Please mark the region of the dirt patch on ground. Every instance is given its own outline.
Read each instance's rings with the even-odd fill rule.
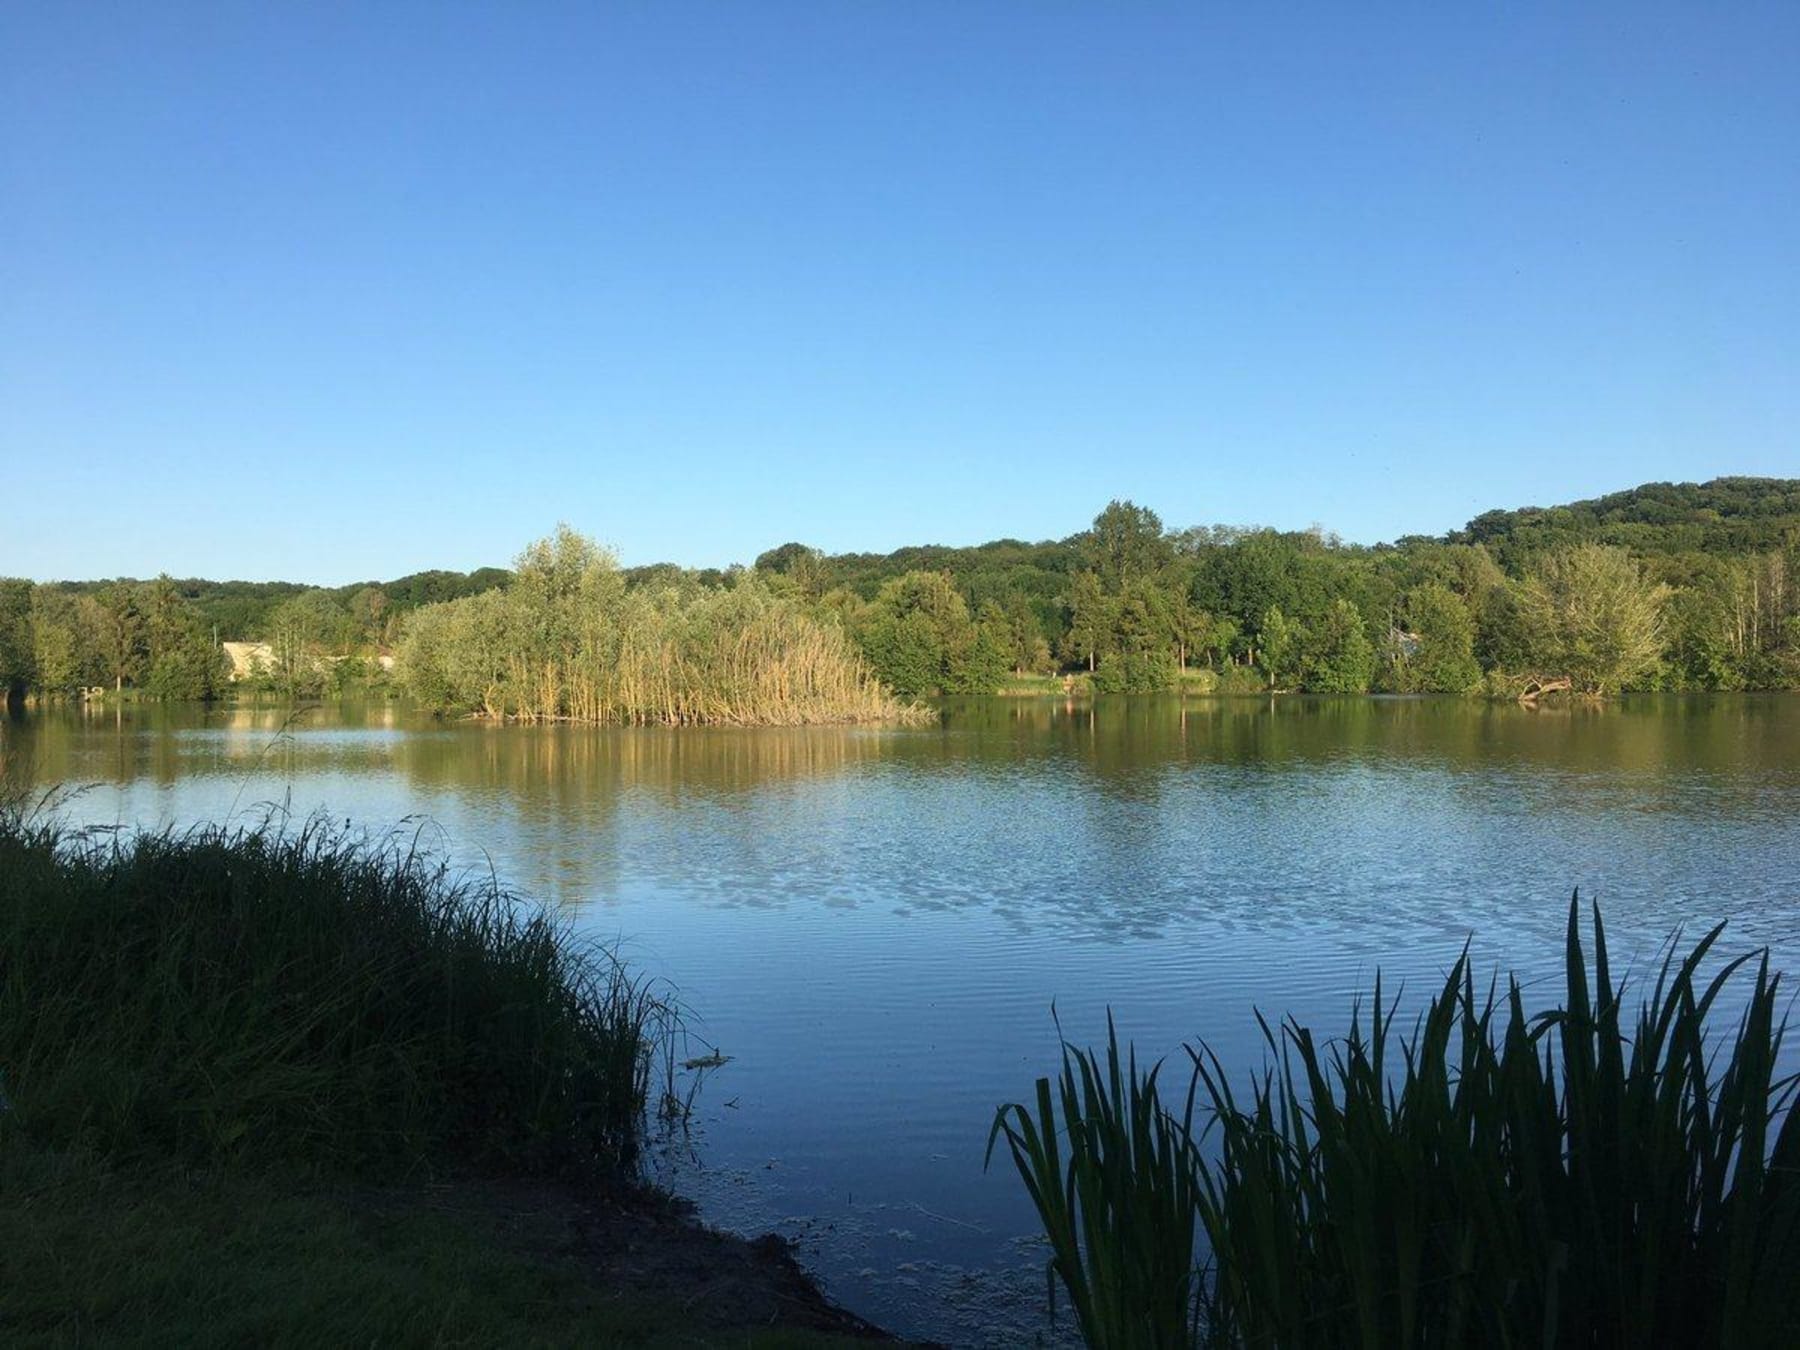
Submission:
[[[608,1295],[680,1310],[682,1323],[700,1335],[790,1330],[872,1341],[894,1341],[886,1331],[831,1303],[795,1259],[790,1243],[774,1233],[748,1240],[701,1225],[689,1204],[649,1186],[506,1180],[466,1180],[362,1193],[355,1202],[392,1214],[425,1208],[492,1231],[496,1240],[515,1251],[582,1267]]]

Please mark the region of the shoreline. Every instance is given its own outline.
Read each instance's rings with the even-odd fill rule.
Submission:
[[[0,1153],[0,1239],[15,1257],[7,1289],[0,1291],[0,1340],[131,1343],[150,1326],[172,1343],[472,1343],[850,1346],[903,1341],[830,1300],[776,1234],[747,1239],[707,1227],[683,1199],[644,1183],[585,1184],[574,1178],[490,1177],[380,1182],[224,1164],[202,1167],[36,1147],[15,1136]]]
[[[642,1176],[651,1086],[682,1017],[663,989],[492,879],[466,880],[411,848],[370,841],[318,816],[291,833],[222,827],[120,836],[67,829],[43,800],[0,804],[0,1244],[9,1262],[0,1290],[0,1342],[138,1343],[146,1330],[164,1344],[753,1344],[772,1331],[786,1344],[841,1344],[894,1338],[829,1300],[779,1236],[735,1237],[700,1223],[695,1207]]]

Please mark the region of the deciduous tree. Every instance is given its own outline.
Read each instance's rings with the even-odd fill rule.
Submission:
[[[1544,558],[1519,592],[1521,612],[1537,663],[1547,672],[1568,676],[1578,691],[1604,696],[1648,679],[1661,663],[1665,644],[1663,616],[1669,589],[1647,579],[1638,563],[1623,549],[1595,544],[1584,544]]]

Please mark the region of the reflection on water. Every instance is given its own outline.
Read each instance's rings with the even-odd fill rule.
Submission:
[[[1671,928],[1731,919],[1731,946],[1768,942],[1789,971],[1800,965],[1800,698],[1772,697],[1631,699],[1617,706],[1528,709],[1439,699],[975,701],[949,703],[941,727],[892,731],[512,728],[436,722],[393,704],[308,710],[80,709],[0,725],[6,773],[41,783],[96,784],[72,808],[89,820],[160,825],[265,809],[322,810],[378,827],[427,820],[444,848],[558,904],[680,985],[707,1035],[735,1058],[707,1084],[696,1163],[674,1160],[675,1176],[718,1221],[794,1234],[835,1295],[897,1328],[962,1343],[1014,1343],[1039,1315],[1043,1286],[1029,1213],[1010,1175],[983,1175],[980,1155],[993,1105],[1052,1065],[1051,1001],[1073,1036],[1092,1039],[1112,1006],[1125,1032],[1156,1054],[1201,1034],[1242,1067],[1257,1062],[1253,1004],[1337,1027],[1378,963],[1417,990],[1439,975],[1472,931],[1479,960],[1550,976],[1572,887],[1601,897],[1617,950],[1645,963]]]

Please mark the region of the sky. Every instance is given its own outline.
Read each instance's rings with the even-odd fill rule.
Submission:
[[[44,578],[171,574],[337,583],[504,562],[562,520],[616,548],[626,563],[728,564],[792,539],[834,551],[1070,535],[1115,496],[1152,506],[1168,524],[1321,525],[1359,543],[1448,530],[1486,509],[1574,500],[1650,481],[1800,473],[1800,5],[1130,5],[862,0],[858,3],[32,4],[0,0],[0,573]]]

